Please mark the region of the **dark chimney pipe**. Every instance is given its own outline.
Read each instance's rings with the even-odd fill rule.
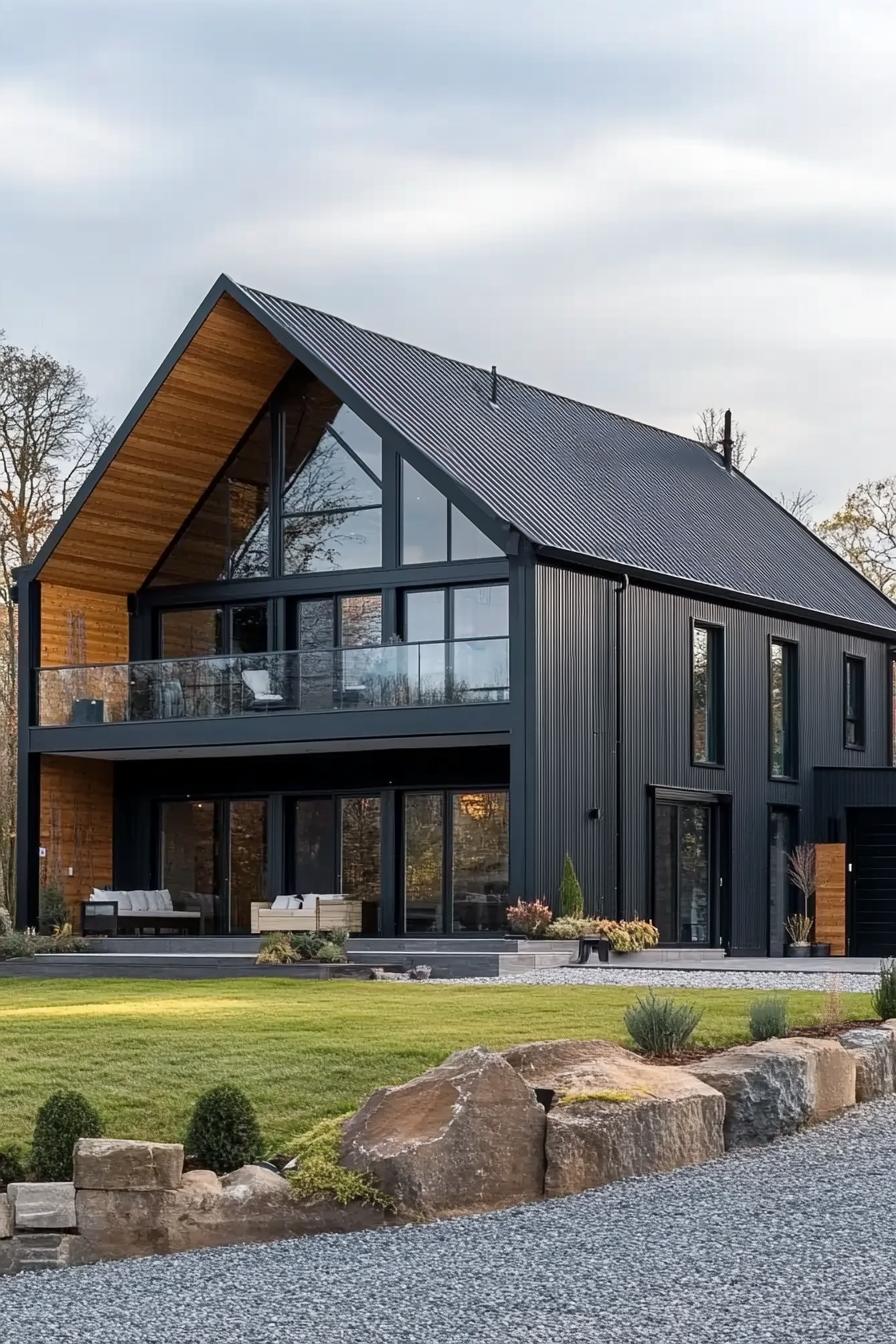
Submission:
[[[497,369],[494,364],[491,369],[491,386],[490,401],[493,406],[497,405],[498,399],[498,378]]]
[[[733,445],[732,434],[732,414],[730,409],[725,411],[724,422],[724,434],[722,442],[723,454],[725,468],[730,472],[732,469]]]

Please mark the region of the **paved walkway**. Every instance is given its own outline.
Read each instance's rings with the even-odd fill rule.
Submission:
[[[855,1109],[842,1119],[764,1149],[656,1178],[627,1182],[585,1195],[490,1215],[395,1231],[310,1239],[98,1266],[0,1282],[0,1343],[7,1344],[287,1344],[515,1344],[550,1340],[583,1344],[892,1344],[896,1332],[891,1259],[896,1238],[896,1099]]]

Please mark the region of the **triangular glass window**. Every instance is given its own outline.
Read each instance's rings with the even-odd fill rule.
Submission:
[[[292,574],[378,567],[382,564],[382,497],[381,474],[382,444],[378,435],[319,384],[311,383],[290,397],[286,410],[285,481],[282,499],[283,521],[283,574]]]
[[[403,565],[495,557],[503,552],[429,481],[406,461],[402,461],[401,560]]]

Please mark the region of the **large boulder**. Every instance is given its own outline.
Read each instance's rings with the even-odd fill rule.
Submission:
[[[838,1038],[842,1046],[852,1053],[856,1066],[856,1102],[865,1102],[892,1094],[896,1085],[896,1041],[892,1032],[878,1028],[856,1028],[840,1034]]]
[[[551,1196],[571,1194],[629,1177],[654,1174],[710,1160],[723,1154],[724,1099],[709,1086],[678,1068],[654,1064],[623,1048],[601,1041],[566,1040],[528,1043],[503,1051],[504,1057],[550,1107],[547,1116],[545,1194]]]
[[[687,1066],[681,1071],[689,1073],[722,1094],[725,1104],[724,1128],[725,1146],[731,1148],[760,1145],[796,1131],[810,1119],[814,1104],[814,1072],[805,1056],[757,1052],[756,1046],[740,1046]]]
[[[12,1213],[13,1226],[16,1232],[67,1231],[76,1227],[75,1191],[73,1184],[68,1182],[23,1182],[8,1184],[7,1197]]]
[[[82,1138],[76,1142],[74,1150],[74,1184],[77,1189],[122,1190],[173,1190],[179,1188],[183,1171],[184,1150],[180,1144],[97,1138]]]
[[[13,1236],[13,1213],[7,1193],[0,1195],[0,1239],[7,1239]]]
[[[812,1104],[809,1117],[811,1123],[824,1122],[856,1104],[856,1063],[854,1055],[845,1049],[838,1040],[800,1037],[790,1037],[762,1042],[750,1047],[758,1054],[766,1054],[778,1057],[804,1058],[808,1061],[812,1082]]]
[[[346,1168],[372,1178],[403,1215],[431,1217],[499,1208],[543,1197],[545,1113],[531,1089],[501,1055],[476,1047],[453,1055],[437,1067],[403,1085],[380,1089],[344,1124],[340,1156]]]

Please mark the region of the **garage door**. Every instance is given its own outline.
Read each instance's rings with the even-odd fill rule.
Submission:
[[[863,809],[852,811],[849,816],[848,858],[851,863],[852,954],[860,956],[896,956],[896,808],[884,809]]]

